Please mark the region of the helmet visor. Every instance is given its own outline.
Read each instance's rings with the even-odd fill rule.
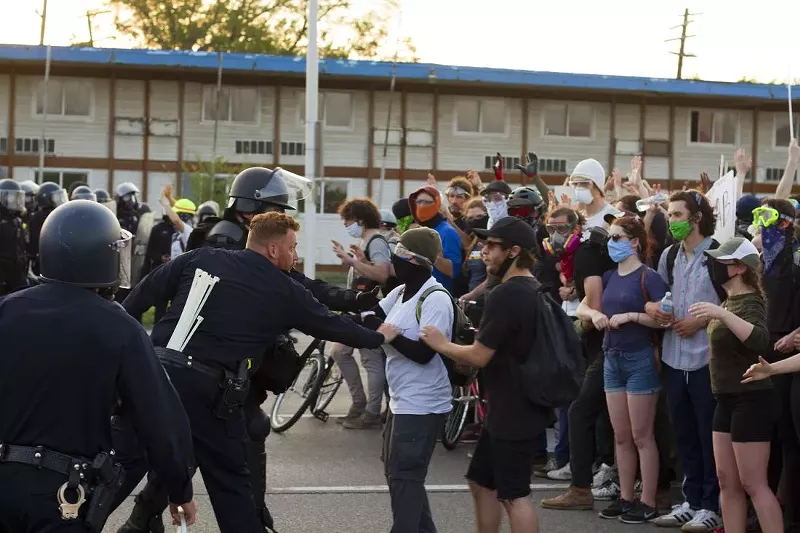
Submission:
[[[120,239],[110,245],[113,249],[119,253],[119,264],[118,287],[124,289],[131,289],[132,243],[133,235],[126,230],[122,229]]]
[[[25,208],[25,192],[21,190],[0,190],[0,205],[13,212],[24,212]]]
[[[87,192],[85,193],[73,193],[73,195],[72,199],[75,200],[87,200],[95,202],[97,202],[97,198],[94,192]]]
[[[262,202],[268,202],[272,201],[283,204],[294,205],[299,201],[309,197],[312,193],[313,187],[312,181],[304,177],[288,171],[279,167],[275,167],[273,176],[263,188],[255,192],[255,198]]]
[[[67,191],[63,189],[58,190],[53,192],[49,194],[50,201],[53,207],[57,207],[68,202],[69,200],[68,196]]]

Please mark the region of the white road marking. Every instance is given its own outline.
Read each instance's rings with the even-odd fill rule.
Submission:
[[[388,487],[384,485],[366,485],[362,486],[307,486],[285,487],[276,487],[270,488],[266,491],[271,494],[344,494],[367,493],[388,493]],[[449,485],[446,484],[442,485],[426,485],[426,490],[431,493],[442,493],[469,492],[469,487],[465,484],[455,484]],[[530,486],[532,491],[547,491],[560,490],[568,487],[568,483],[555,483],[551,484],[541,483],[534,483]]]

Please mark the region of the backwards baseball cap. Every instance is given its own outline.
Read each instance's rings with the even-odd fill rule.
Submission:
[[[704,253],[713,259],[722,261],[729,260],[738,260],[752,270],[756,270],[760,264],[759,252],[753,244],[747,239],[740,237],[734,237],[715,249],[705,251]]]
[[[482,238],[493,237],[503,239],[503,240],[527,250],[532,251],[537,248],[537,241],[536,234],[532,227],[522,220],[515,217],[504,217],[493,224],[489,230],[475,229],[474,233]]]

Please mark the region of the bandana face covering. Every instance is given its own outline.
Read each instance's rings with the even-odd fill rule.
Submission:
[[[763,227],[761,232],[762,238],[762,250],[765,266],[765,272],[769,272],[774,264],[779,254],[784,248],[786,244],[786,232],[776,226]]]
[[[489,217],[489,221],[488,225],[489,229],[496,221],[508,216],[507,201],[506,199],[496,201],[492,201],[485,203]]]
[[[436,216],[439,211],[439,208],[436,203],[433,203],[429,205],[415,205],[415,217],[418,221],[422,222],[426,222],[430,220]]]

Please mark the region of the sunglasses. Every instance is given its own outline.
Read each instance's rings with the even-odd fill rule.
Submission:
[[[629,237],[619,234],[614,234],[609,236],[609,238],[615,242],[617,242],[621,240],[630,240]]]

